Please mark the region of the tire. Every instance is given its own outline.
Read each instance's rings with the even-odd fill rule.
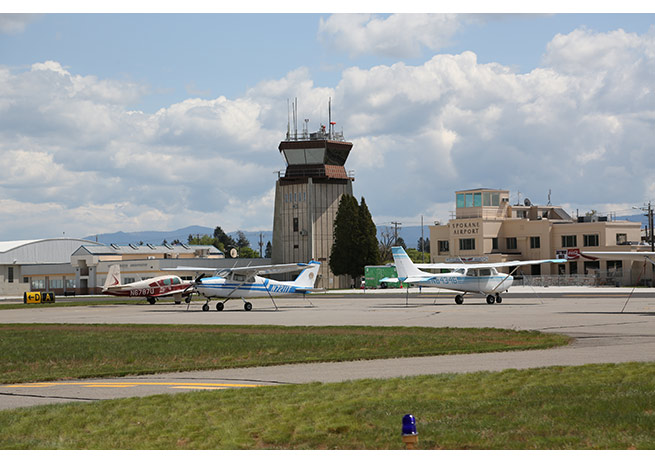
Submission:
[[[147,299],[149,303],[149,304],[154,305],[156,301],[156,299],[152,297],[151,297],[147,298]]]
[[[459,305],[461,305],[463,302],[463,296],[458,294],[458,295],[455,296],[455,303]]]
[[[202,309],[203,311],[207,311],[209,310],[209,306],[206,302],[205,304],[203,304]]]
[[[502,298],[499,293],[498,295],[497,293],[496,298],[496,303],[501,303],[503,299]]]
[[[492,295],[487,295],[486,300],[487,304],[494,304],[496,300],[494,296]]]
[[[244,310],[247,311],[251,311],[252,309],[252,304],[250,302],[246,302],[244,305]]]
[[[224,308],[224,303],[222,302],[218,302],[215,307],[217,311],[222,311]]]

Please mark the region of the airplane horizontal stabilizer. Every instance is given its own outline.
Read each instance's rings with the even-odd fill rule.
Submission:
[[[327,290],[323,288],[297,288],[293,291],[296,293],[305,294],[319,292],[324,292]]]

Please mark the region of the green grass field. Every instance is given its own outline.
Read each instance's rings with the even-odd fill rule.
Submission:
[[[401,419],[407,412],[416,416],[420,449],[655,449],[655,363],[632,363],[615,365],[594,365],[452,375],[424,376],[386,380],[365,380],[332,384],[314,384],[212,391],[95,402],[87,404],[63,404],[0,412],[0,449],[401,449]]]
[[[0,383],[8,383],[179,371],[273,365],[278,364],[371,359],[512,350],[541,349],[568,343],[568,337],[554,334],[496,329],[423,328],[415,327],[356,327],[352,326],[306,327],[228,325],[222,326],[200,325],[114,325],[4,324],[0,326]]]

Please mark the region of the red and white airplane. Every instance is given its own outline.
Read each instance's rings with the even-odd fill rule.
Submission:
[[[193,289],[192,282],[182,280],[177,276],[171,275],[159,276],[132,283],[121,285],[120,265],[115,264],[110,266],[105,284],[102,289],[102,293],[117,296],[140,297],[145,297],[150,304],[154,304],[158,298],[165,297],[173,297],[176,304],[181,303],[183,297],[189,303]]]

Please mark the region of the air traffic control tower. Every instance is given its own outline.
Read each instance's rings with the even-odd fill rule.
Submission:
[[[353,194],[352,183],[355,179],[347,173],[344,165],[352,148],[352,143],[345,141],[342,133],[334,131],[334,124],[331,120],[331,107],[329,111],[329,130],[322,124],[317,132],[309,133],[307,129],[308,119],[300,136],[297,130],[297,103],[293,107],[293,128],[288,124],[286,139],[279,144],[279,150],[284,156],[287,165],[285,173],[279,172],[276,184],[272,252],[272,260],[273,264],[282,263],[305,262],[313,259],[321,262],[318,278],[314,286],[318,288],[339,288],[350,287],[351,279],[347,277],[333,275],[328,265],[333,239],[333,224],[342,194]]]

